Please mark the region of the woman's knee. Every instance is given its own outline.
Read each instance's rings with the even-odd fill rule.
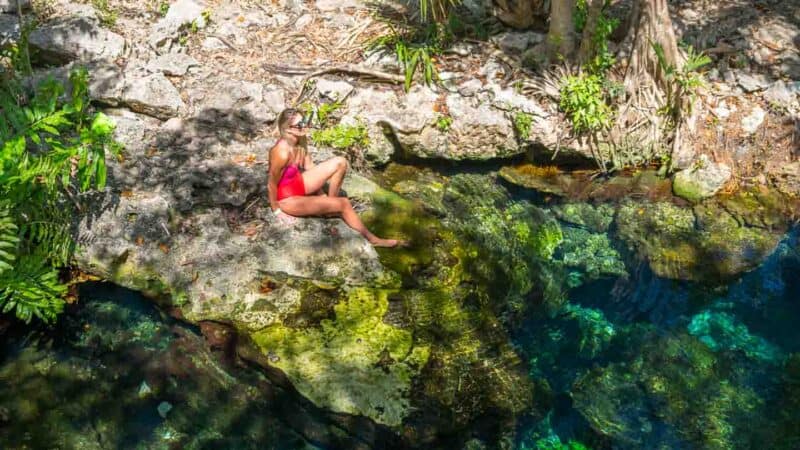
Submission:
[[[337,197],[338,206],[340,211],[345,211],[349,209],[352,209],[352,205],[349,199],[345,197]]]
[[[348,163],[346,159],[344,157],[338,156],[333,158],[334,161],[336,166],[337,170],[344,171],[346,171],[348,167]]]

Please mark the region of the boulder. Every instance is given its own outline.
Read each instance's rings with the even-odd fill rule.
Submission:
[[[213,124],[216,126],[250,133],[261,128],[269,122],[273,122],[284,107],[285,100],[283,90],[275,86],[265,87],[261,84],[236,80],[222,80],[210,91],[196,90],[189,93],[195,106],[196,117],[202,122]]]
[[[446,130],[436,125],[441,115],[434,110],[439,96],[429,88],[416,86],[407,94],[399,96],[393,92],[374,89],[361,89],[349,98],[346,118],[365,121],[369,132],[370,143],[366,151],[367,158],[378,164],[387,162],[395,150],[392,140],[396,142],[405,154],[416,157],[458,160],[482,160],[516,155],[524,151],[515,138],[512,124],[504,112],[473,98],[469,99],[454,94],[445,98],[446,106],[453,121]]]
[[[105,29],[94,19],[86,17],[68,17],[58,19],[34,29],[29,36],[29,43],[37,58],[47,63],[58,64],[64,64],[74,60],[89,61],[105,58],[112,59],[122,55],[125,48],[125,39],[121,36]]]
[[[753,92],[765,89],[769,86],[770,82],[763,74],[751,74],[744,72],[738,72],[737,75],[738,85],[746,92]]]
[[[185,75],[190,67],[200,66],[199,62],[192,57],[184,53],[170,53],[172,54],[161,55],[154,58],[147,63],[146,68],[153,73],[162,73],[171,76],[181,76]]]
[[[159,73],[127,80],[122,95],[120,103],[124,104],[134,111],[163,119],[167,119],[176,115],[186,107],[179,92],[163,74]]]
[[[769,256],[780,241],[782,230],[766,230],[741,223],[725,210],[716,205],[705,205],[692,209],[679,207],[667,202],[649,203],[627,202],[620,207],[616,218],[617,236],[627,244],[628,248],[646,260],[655,274],[665,278],[699,281],[718,281],[732,278],[759,265],[765,258]]]
[[[779,80],[772,84],[763,94],[765,100],[779,106],[788,107],[797,103],[798,94],[800,94],[800,82],[792,82],[788,83],[782,80]]]
[[[679,172],[675,175],[673,183],[673,190],[676,195],[691,201],[696,202],[706,198],[714,196],[727,182],[730,178],[732,174],[730,167],[725,164],[712,162],[708,159],[706,155],[701,155],[700,159],[693,164],[691,168]]]
[[[185,27],[191,26],[192,22],[199,28],[204,28],[207,24],[203,13],[205,10],[205,5],[202,1],[188,0],[178,0],[170,5],[167,14],[152,26],[148,40],[152,48],[157,49],[177,38],[180,30]]]

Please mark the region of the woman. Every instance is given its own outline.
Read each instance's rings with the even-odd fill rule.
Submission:
[[[305,143],[306,130],[299,125],[303,117],[298,110],[289,108],[283,111],[277,120],[280,138],[270,150],[269,159],[269,177],[268,186],[270,207],[279,220],[284,223],[290,223],[294,221],[293,217],[340,215],[348,226],[362,234],[375,247],[393,247],[398,244],[398,240],[378,238],[368,230],[355,212],[349,199],[339,196],[340,188],[347,170],[347,161],[341,157],[334,157],[315,166],[306,150]],[[328,195],[317,195],[327,181],[329,185]]]

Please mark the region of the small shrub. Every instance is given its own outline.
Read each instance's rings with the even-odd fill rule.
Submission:
[[[453,122],[453,117],[446,115],[442,115],[437,118],[436,127],[442,132],[447,132],[450,128]]]
[[[158,8],[158,12],[160,16],[164,17],[168,13],[170,6],[169,2],[167,1],[163,1],[159,3]]]
[[[332,147],[338,149],[346,149],[354,147],[364,147],[368,145],[369,141],[366,126],[362,124],[352,125],[339,124],[325,129],[313,131],[311,138],[315,145]]]
[[[529,138],[533,120],[532,116],[524,112],[516,112],[513,118],[513,122],[514,128],[519,138],[523,140],[527,140]]]
[[[579,75],[566,77],[561,86],[559,107],[566,113],[572,124],[575,133],[593,132],[608,128],[612,122],[612,108],[606,103],[602,77],[593,74],[581,73]]]

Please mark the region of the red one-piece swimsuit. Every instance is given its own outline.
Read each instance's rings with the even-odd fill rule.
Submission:
[[[302,196],[306,195],[304,182],[298,164],[289,164],[284,170],[278,183],[277,198],[279,201],[285,198],[296,196]]]

